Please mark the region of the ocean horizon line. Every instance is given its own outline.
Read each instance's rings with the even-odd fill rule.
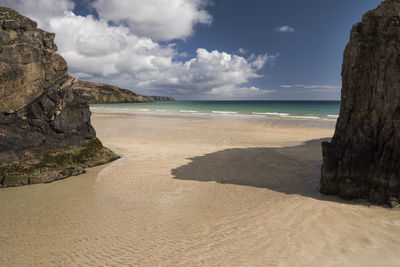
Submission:
[[[109,104],[99,104],[91,105],[92,108],[99,108],[123,110],[127,111],[130,110],[138,112],[154,112],[187,113],[197,115],[215,114],[216,115],[244,115],[288,118],[311,119],[334,119],[338,117],[341,101],[277,101],[249,101],[245,100],[241,101],[206,101],[177,101],[167,102],[159,101],[152,103],[131,103]]]
[[[341,100],[194,100],[196,99],[190,100],[181,100],[177,99],[174,101],[170,101],[173,102],[341,102]],[[157,100],[154,102],[167,102],[165,101],[157,101]]]

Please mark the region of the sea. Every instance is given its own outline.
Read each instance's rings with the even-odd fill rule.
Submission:
[[[340,106],[340,101],[188,101],[158,102],[151,103],[132,103],[110,104],[96,104],[90,106],[96,108],[110,108],[122,110],[135,110],[141,112],[155,112],[184,113],[197,114],[201,115],[206,114],[235,115],[244,115],[303,119],[330,119],[334,120],[338,118]]]

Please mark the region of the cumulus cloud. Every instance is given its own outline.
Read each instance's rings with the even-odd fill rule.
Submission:
[[[155,40],[161,40],[184,39],[192,35],[194,25],[199,24],[211,24],[212,16],[204,9],[210,4],[209,0],[117,0],[97,0],[92,3],[101,18],[118,24],[122,22],[128,23],[132,31],[139,36],[149,37]]]
[[[210,51],[201,48],[196,50],[196,57],[181,62],[183,53],[179,53],[174,45],[162,46],[149,38],[141,37],[131,33],[126,26],[111,26],[104,20],[97,20],[92,17],[81,17],[70,13],[64,17],[51,19],[49,24],[52,30],[56,32],[60,50],[68,62],[72,73],[80,78],[116,84],[121,87],[130,88],[151,94],[191,95],[224,94],[230,95],[234,94],[255,92],[240,85],[248,83],[251,79],[261,77],[257,72],[267,63],[271,63],[276,59],[276,55],[252,55],[248,58],[214,50]]]
[[[286,26],[281,26],[276,28],[275,30],[279,32],[286,33],[291,33],[295,32],[295,29],[292,27],[288,25],[284,25]]]
[[[184,63],[182,68],[183,74],[180,80],[180,84],[190,88],[194,87],[199,92],[206,92],[215,88],[224,87],[233,87],[247,82],[252,78],[261,77],[256,72],[254,65],[257,59],[253,61],[249,61],[243,57],[222,52],[215,50],[210,52],[205,49],[198,49],[196,57]],[[266,56],[266,60],[262,63],[256,63],[259,64],[264,64],[268,61]]]
[[[57,33],[56,40],[62,55],[64,56],[69,64],[71,73],[86,73],[86,77],[93,76],[110,77],[114,75],[118,75],[131,72],[133,74],[140,72],[156,70],[170,65],[172,59],[176,52],[174,48],[170,46],[162,47],[157,43],[148,38],[142,38],[130,33],[128,28],[123,26],[109,26],[106,20],[97,20],[90,16],[85,17],[79,16],[70,13],[62,18],[54,18],[49,21],[50,29]]]
[[[279,54],[271,55],[265,54],[246,57],[215,50],[211,51],[201,48],[197,49],[195,57],[189,59],[187,53],[179,52],[178,48],[173,44],[162,45],[150,37],[155,31],[148,31],[152,34],[135,33],[131,24],[110,24],[104,15],[97,19],[92,16],[78,16],[73,13],[73,2],[66,0],[37,0],[38,6],[34,7],[29,0],[17,1],[0,0],[0,4],[7,1],[6,5],[15,8],[23,14],[34,17],[43,16],[41,5],[61,7],[46,10],[42,25],[45,29],[56,33],[56,42],[62,56],[67,60],[70,73],[78,78],[86,80],[113,84],[125,88],[144,94],[157,94],[177,96],[214,97],[219,96],[223,98],[228,96],[263,95],[273,92],[248,85],[251,79],[261,77],[257,72],[267,64],[273,64]],[[179,6],[178,10],[183,7],[175,3],[187,2],[195,11],[204,8],[207,2],[199,0],[171,1]],[[160,3],[161,9],[166,8],[163,1],[154,0],[141,2],[156,4]],[[186,36],[191,33],[192,27],[188,31],[177,33],[174,38]],[[114,1],[128,5],[137,1]],[[192,26],[198,19],[191,19],[187,24]],[[102,3],[98,0],[95,5],[99,9]],[[154,26],[151,22],[147,22],[149,30]],[[157,16],[155,25],[160,23]]]

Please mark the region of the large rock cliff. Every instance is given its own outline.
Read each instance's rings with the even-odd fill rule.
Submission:
[[[351,34],[350,41],[345,49],[342,72],[342,103],[335,133],[330,143],[323,143],[323,161],[321,181],[321,192],[340,196],[347,199],[358,198],[365,198],[372,202],[393,205],[397,205],[400,197],[400,0],[386,0],[380,4],[377,9],[367,12],[363,17],[362,22],[354,25]]]
[[[73,87],[78,81],[68,75],[66,62],[60,55],[56,54],[57,47],[54,43],[54,34],[37,29],[37,23],[8,8],[0,7],[0,187],[12,186],[51,181],[82,173],[84,168],[106,163],[119,157],[100,143],[90,122],[90,113],[88,105],[82,96],[73,91]]]

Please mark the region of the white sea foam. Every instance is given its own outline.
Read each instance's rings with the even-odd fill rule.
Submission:
[[[199,111],[191,110],[179,110],[179,112],[184,113],[196,113]]]
[[[320,117],[312,116],[284,116],[288,118],[304,119],[321,119]]]
[[[239,112],[229,111],[212,111],[212,113],[217,114],[236,114]]]
[[[275,116],[279,116],[283,118],[306,119],[320,119],[320,117],[312,116],[301,116],[291,115],[287,113],[269,112],[262,113],[254,112],[251,114],[256,115],[262,115]]]
[[[326,116],[329,118],[333,118],[337,119],[339,116],[340,115],[330,115]]]
[[[158,112],[167,112],[167,110],[155,110]]]
[[[286,117],[290,115],[288,113],[284,113],[270,112],[261,113],[257,112],[252,112],[253,115],[268,115],[277,116]]]
[[[133,109],[137,111],[142,111],[147,112],[151,110],[149,109]]]

